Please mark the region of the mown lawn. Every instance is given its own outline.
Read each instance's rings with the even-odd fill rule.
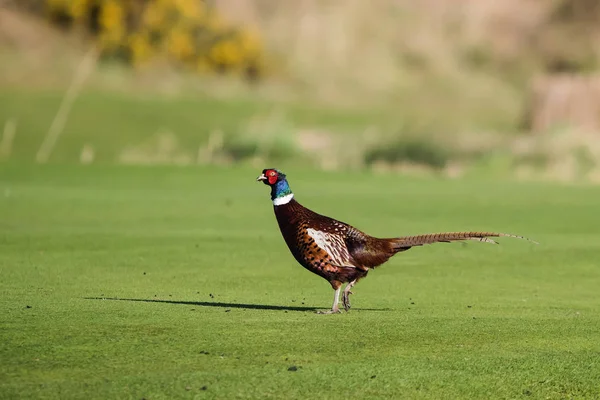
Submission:
[[[0,164],[0,398],[98,399],[249,398],[368,398],[469,399],[482,398],[576,399],[600,397],[600,188],[476,180],[449,180],[363,174],[329,173],[294,168],[285,170],[299,202],[381,237],[449,230],[493,230],[521,234],[540,241],[539,246],[506,237],[499,246],[478,243],[434,245],[401,253],[357,285],[350,314],[318,315],[313,310],[329,308],[333,293],[327,282],[299,267],[288,253],[276,226],[266,187],[253,181],[260,171],[246,168],[131,167]]]

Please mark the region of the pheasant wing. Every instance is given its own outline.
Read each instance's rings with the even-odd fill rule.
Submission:
[[[337,231],[332,232],[323,229],[321,230],[312,228],[308,228],[307,233],[314,241],[316,245],[328,254],[332,265],[343,267],[354,267],[346,244],[344,235]]]

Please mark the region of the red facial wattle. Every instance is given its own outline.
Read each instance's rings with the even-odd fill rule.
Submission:
[[[270,185],[274,185],[277,182],[278,178],[278,173],[274,170],[267,170],[265,176],[266,174],[268,182]]]
[[[274,185],[277,181],[277,176],[276,174],[270,175],[269,173],[268,180],[268,181],[270,185]]]

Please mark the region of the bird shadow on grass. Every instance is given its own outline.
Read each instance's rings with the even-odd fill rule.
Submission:
[[[120,298],[98,297],[85,297],[86,300],[101,300],[122,301],[137,302],[158,303],[175,304],[192,306],[211,307],[246,309],[257,310],[293,311],[308,312],[310,311],[315,312],[322,309],[321,308],[306,306],[285,306],[275,305],[253,304],[236,303],[216,302],[194,301],[160,300],[162,299],[142,299]],[[375,309],[353,308],[351,310],[374,311],[391,311],[391,309]]]

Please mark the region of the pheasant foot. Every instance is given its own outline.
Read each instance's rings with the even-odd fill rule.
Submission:
[[[323,311],[318,311],[316,312],[317,314],[326,315],[332,314],[341,313],[341,312],[339,309],[339,308],[334,310],[334,309]]]
[[[321,314],[331,314],[338,313],[340,312],[339,307],[339,298],[341,290],[341,286],[339,288],[335,290],[333,304],[331,310],[323,311],[319,311],[316,313]]]
[[[349,298],[350,294],[353,294],[352,290],[351,292],[352,287],[356,284],[357,280],[348,283],[344,290],[342,297],[343,304],[346,311],[350,311],[351,306]]]

